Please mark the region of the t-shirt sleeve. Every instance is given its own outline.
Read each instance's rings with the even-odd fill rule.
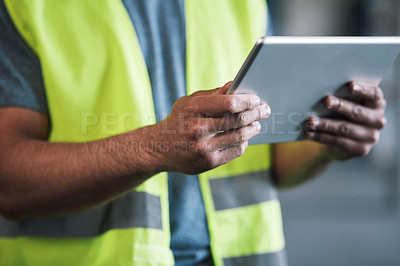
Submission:
[[[272,21],[271,11],[269,7],[267,10],[267,23],[266,36],[274,36],[275,31],[274,30],[273,19]],[[267,1],[267,5],[268,7],[268,3]]]
[[[12,21],[5,6],[4,1],[0,0],[0,107],[15,106],[29,108],[44,113],[48,113],[47,103],[41,69],[39,60],[32,50],[25,42],[19,34]]]

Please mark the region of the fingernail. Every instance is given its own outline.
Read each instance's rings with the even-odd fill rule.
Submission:
[[[358,92],[362,91],[363,89],[363,88],[360,84],[356,83],[353,83],[353,91]]]
[[[339,101],[336,97],[330,97],[329,100],[327,108],[332,108],[338,106],[339,106],[340,102]]]
[[[310,119],[308,123],[308,126],[311,127],[315,127],[319,125],[320,124],[320,120],[318,118],[314,117]]]
[[[259,130],[261,129],[261,125],[258,121],[256,122],[255,123],[256,129]]]
[[[260,98],[258,96],[254,95],[252,95],[251,100],[250,99],[252,106],[256,106],[260,104]]]
[[[271,110],[269,106],[267,105],[263,105],[261,111],[261,116],[264,118],[266,118],[270,116],[271,112]]]
[[[387,121],[386,117],[383,117],[380,121],[380,125],[382,128],[386,126],[387,122]]]
[[[315,132],[308,132],[306,133],[307,137],[312,139],[315,138],[315,134],[316,136]]]

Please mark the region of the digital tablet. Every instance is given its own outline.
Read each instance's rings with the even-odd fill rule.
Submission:
[[[250,140],[248,144],[287,142],[305,139],[305,120],[312,115],[327,116],[331,115],[323,106],[321,100],[330,94],[345,98],[351,97],[346,88],[347,84],[352,81],[359,81],[379,85],[385,74],[400,53],[400,37],[264,37],[258,40],[233,82],[227,93],[252,93],[257,95],[271,107],[272,112],[270,117],[261,121],[262,127],[260,134]]]

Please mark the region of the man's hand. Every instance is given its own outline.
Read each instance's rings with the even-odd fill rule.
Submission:
[[[325,106],[330,110],[334,111],[346,117],[349,120],[338,120],[314,117],[309,120],[307,124],[311,130],[306,133],[310,139],[323,144],[327,144],[325,152],[328,158],[335,160],[344,160],[367,155],[375,143],[379,140],[380,132],[386,124],[386,118],[384,114],[386,103],[381,88],[369,84],[353,82],[349,84],[349,90],[351,94],[361,99],[364,104],[359,104],[329,95],[324,101]]]
[[[86,143],[51,143],[47,141],[50,126],[48,116],[28,109],[14,107],[0,108],[0,123],[3,127],[0,133],[0,213],[13,218],[54,215],[69,213],[106,203],[126,193],[161,171],[177,171],[187,173],[199,173],[223,164],[241,155],[247,146],[247,140],[260,132],[258,120],[268,116],[271,110],[265,105],[261,105],[258,97],[251,95],[225,95],[230,83],[223,87],[212,91],[204,91],[180,98],[175,104],[169,117],[163,121],[154,125],[141,128],[119,135]]]
[[[249,140],[260,132],[261,125],[258,121],[270,115],[270,109],[266,104],[261,104],[258,96],[248,94],[244,95],[225,95],[231,83],[227,83],[224,87],[208,91],[200,91],[188,96],[181,97],[174,105],[170,115],[163,121],[156,125],[160,140],[162,144],[160,149],[161,159],[164,163],[164,171],[176,171],[191,174],[197,174],[224,164],[242,155],[247,147]]]

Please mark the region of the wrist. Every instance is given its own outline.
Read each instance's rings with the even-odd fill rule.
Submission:
[[[133,171],[137,171],[137,167],[139,167],[144,171],[152,175],[165,171],[167,168],[167,161],[168,143],[161,138],[161,127],[160,123],[159,123],[141,128],[126,134],[127,138],[125,142],[125,149],[124,154],[128,161],[128,165],[131,166]]]
[[[343,150],[339,148],[330,145],[324,144],[320,144],[321,146],[321,160],[328,161],[343,161],[347,159],[349,159],[349,155]]]
[[[332,162],[331,156],[327,146],[313,141],[304,141],[300,142],[286,143],[274,144],[274,180],[276,185],[281,188],[291,187],[299,184],[313,177],[321,171]]]

